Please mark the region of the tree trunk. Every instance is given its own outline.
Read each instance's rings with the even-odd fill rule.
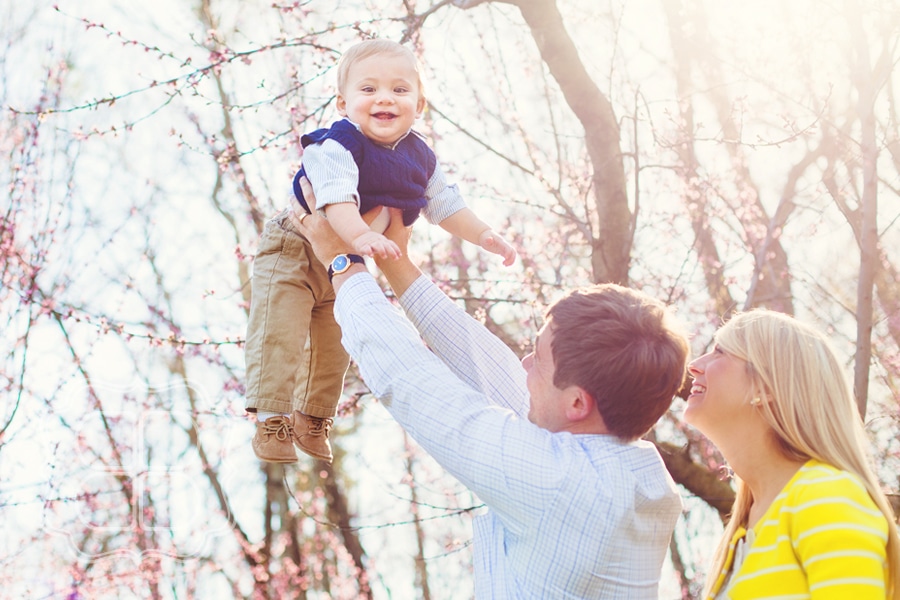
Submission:
[[[365,551],[351,523],[351,518],[348,505],[345,497],[337,482],[332,465],[317,459],[316,463],[315,472],[325,474],[320,478],[322,487],[327,499],[329,521],[338,527],[345,547],[350,555],[358,572],[359,592],[359,598],[366,598],[371,600],[372,594],[369,583],[365,563]]]
[[[699,174],[699,164],[694,145],[694,110],[690,99],[694,91],[692,81],[694,61],[688,45],[683,38],[685,25],[681,7],[667,0],[664,4],[675,63],[675,74],[682,128],[682,137],[674,142],[674,150],[679,160],[677,171],[685,186],[686,196],[685,204],[694,234],[695,244],[694,248],[699,260],[708,292],[712,301],[712,309],[718,317],[725,319],[734,311],[736,304],[724,282],[723,265],[716,245],[709,219],[707,205],[709,201],[710,187]]]
[[[416,542],[415,573],[416,586],[421,592],[421,600],[428,600],[432,599],[429,583],[427,565],[425,560],[424,549],[426,536],[419,518],[419,510],[416,484],[413,469],[413,462],[410,442],[408,434],[404,431],[403,437],[406,456],[406,469],[409,479],[411,513],[413,517]]]
[[[878,151],[876,139],[876,124],[874,112],[874,103],[877,92],[875,79],[870,62],[867,39],[863,31],[859,16],[850,2],[846,6],[855,48],[855,63],[851,72],[856,74],[856,87],[858,92],[857,111],[860,123],[862,170],[863,185],[859,211],[860,225],[859,229],[860,265],[857,289],[857,303],[856,312],[857,328],[856,351],[854,362],[854,391],[860,416],[865,419],[868,394],[868,383],[872,351],[871,340],[873,324],[873,292],[876,270],[878,265],[877,194],[877,163]]]
[[[591,240],[593,277],[595,283],[610,282],[627,285],[629,280],[630,257],[633,237],[631,212],[629,207],[620,141],[620,129],[611,104],[589,76],[567,31],[555,2],[551,0],[518,0],[511,3],[517,6],[531,31],[542,58],[561,90],[569,106],[584,128],[586,145],[593,168],[594,199],[599,222],[597,238]]]
[[[673,444],[665,442],[655,442],[666,466],[677,482],[704,501],[719,512],[720,517],[724,520],[730,511],[735,497],[735,493],[730,485],[702,466],[694,462],[686,448],[680,448]]]
[[[754,257],[754,275],[745,308],[759,306],[790,314],[794,313],[790,274],[786,253],[780,241],[780,225],[787,216],[783,210],[791,206],[782,202],[782,214],[776,213],[776,219],[768,217],[757,186],[747,165],[740,128],[734,118],[733,101],[725,94],[726,86],[718,63],[708,60],[715,43],[710,35],[705,13],[701,10],[692,10],[682,2],[675,0],[666,0],[665,5],[669,19],[673,49],[678,56],[676,70],[689,69],[696,65],[705,78],[708,91],[704,96],[711,104],[716,113],[721,130],[721,144],[731,156],[736,186],[741,192],[737,198],[723,197],[741,223],[745,245]],[[684,90],[679,85],[679,96],[685,104],[693,95],[693,89]],[[693,140],[695,131],[687,131],[688,138]],[[693,33],[689,36],[684,33],[688,30]]]

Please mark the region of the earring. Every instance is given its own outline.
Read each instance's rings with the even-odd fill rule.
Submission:
[[[754,397],[750,402],[750,406],[759,406],[762,402],[760,397],[756,396],[758,397]]]

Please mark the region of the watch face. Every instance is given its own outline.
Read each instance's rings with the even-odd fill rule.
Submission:
[[[332,268],[335,272],[339,272],[345,269],[349,266],[349,258],[345,255],[338,255],[333,259],[332,264]]]

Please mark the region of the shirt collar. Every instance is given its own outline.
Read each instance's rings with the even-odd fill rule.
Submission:
[[[373,142],[379,145],[392,150],[396,148],[396,146],[412,132],[412,129],[410,129],[392,144],[382,144],[373,140]],[[361,133],[363,133],[360,125],[348,118],[344,116],[344,120],[345,120],[356,128]]]

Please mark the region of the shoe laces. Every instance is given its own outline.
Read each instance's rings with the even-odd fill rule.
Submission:
[[[267,436],[274,435],[278,440],[283,441],[291,438],[291,429],[288,420],[283,418],[271,418],[263,421],[263,434]]]
[[[333,423],[333,419],[329,418],[322,418],[310,417],[308,424],[308,434],[315,436],[321,436],[323,435],[327,437]]]

